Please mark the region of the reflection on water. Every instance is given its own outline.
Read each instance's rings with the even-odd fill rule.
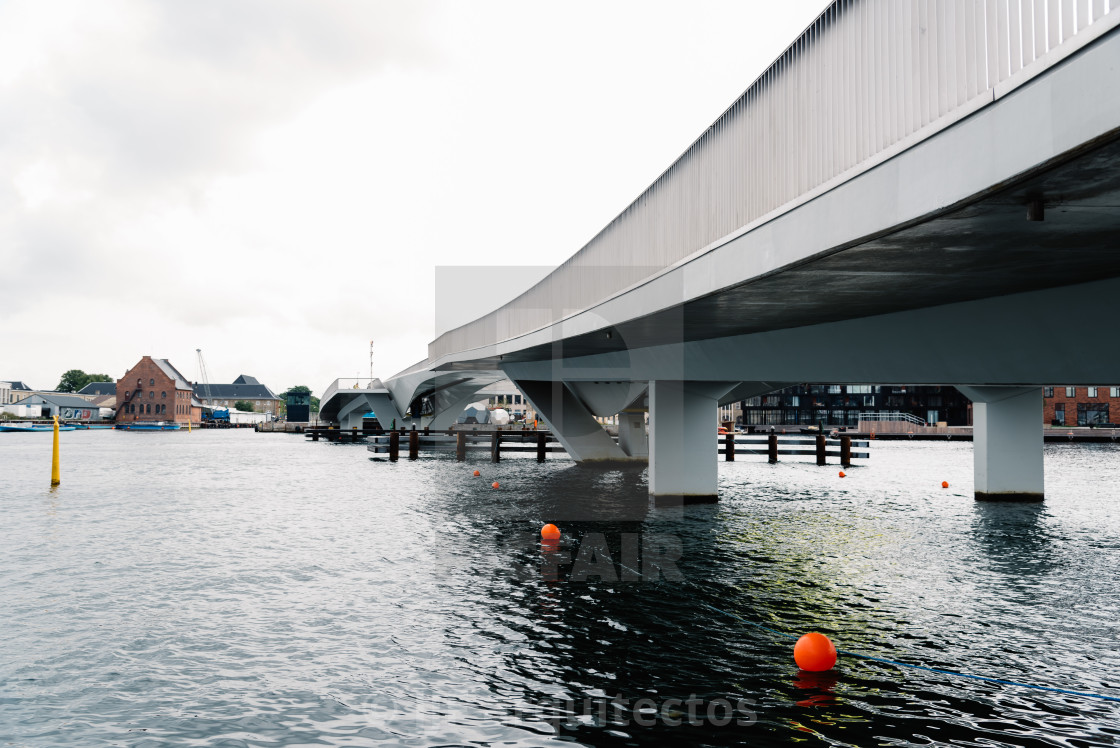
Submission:
[[[650,507],[643,470],[587,470],[563,461],[455,462],[446,458],[394,463],[374,459],[360,446],[306,443],[295,437],[247,433],[135,434],[108,431],[63,434],[64,484],[46,492],[49,439],[26,434],[0,443],[2,526],[0,590],[7,614],[1,621],[0,741],[21,745],[545,744],[559,737],[586,745],[767,745],[804,740],[837,744],[1110,745],[1120,742],[1120,705],[937,675],[844,657],[829,674],[801,673],[792,660],[792,637],[813,629],[831,636],[839,648],[924,665],[1071,689],[1119,694],[1120,526],[1115,506],[1120,451],[1108,445],[1047,447],[1048,500],[1041,506],[977,503],[961,488],[971,485],[970,445],[877,443],[871,460],[839,482],[834,471],[803,463],[721,462],[721,503],[683,508]],[[538,529],[548,521],[562,527],[561,541],[542,543]]]

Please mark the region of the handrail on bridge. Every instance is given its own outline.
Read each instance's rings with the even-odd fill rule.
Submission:
[[[867,412],[858,414],[858,420],[863,421],[904,421],[923,427],[928,425],[927,421],[909,413],[893,411],[887,412]]]
[[[326,389],[321,398],[321,403],[326,403],[338,392],[342,390],[374,390],[385,388],[380,379],[376,378],[363,377],[356,377],[354,378],[339,378],[333,381]]]
[[[500,309],[447,332],[429,344],[428,360],[493,344],[543,328],[631,288],[696,253],[734,238],[750,227],[835,186],[972,113],[1117,26],[1119,0],[873,0],[836,0],[659,178],[588,243],[552,273]]]

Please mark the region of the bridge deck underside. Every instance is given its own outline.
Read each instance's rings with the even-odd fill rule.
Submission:
[[[614,326],[610,338],[601,332],[566,338],[560,343],[530,347],[503,355],[504,364],[591,355],[675,342],[684,342],[805,326],[1054,287],[1120,276],[1120,133],[1113,133],[1063,160],[934,215],[729,288],[693,301]],[[494,356],[451,362],[442,369],[496,369],[502,364]],[[1040,198],[1045,206],[1044,221],[1027,221],[1027,203]]]

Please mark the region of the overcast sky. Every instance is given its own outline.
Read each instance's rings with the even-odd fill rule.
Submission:
[[[119,377],[144,354],[169,358],[190,379],[198,378],[195,348],[202,348],[212,382],[229,382],[241,372],[256,376],[277,391],[302,383],[319,393],[337,376],[369,376],[369,341],[375,341],[375,375],[386,377],[424,358],[436,324],[433,293],[437,266],[554,266],[575,252],[654,180],[827,5],[826,0],[649,2],[416,2],[239,0],[174,2],[0,0],[0,376],[51,389],[69,367]],[[483,307],[506,301],[511,289],[478,287]]]

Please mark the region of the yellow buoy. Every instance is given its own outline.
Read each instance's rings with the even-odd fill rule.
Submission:
[[[53,418],[53,447],[52,466],[51,485],[54,486],[60,485],[60,459],[59,436],[59,426],[58,417],[56,414]]]

